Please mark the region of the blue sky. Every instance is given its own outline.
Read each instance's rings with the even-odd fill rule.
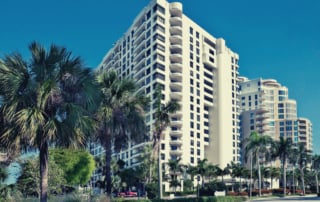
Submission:
[[[316,153],[320,153],[320,124],[318,120],[320,109],[318,104],[320,100],[319,76],[320,70],[320,0],[270,0],[266,1],[248,0],[225,0],[221,1],[209,0],[182,0],[184,13],[217,38],[222,36],[226,41],[228,46],[240,55],[240,75],[252,78],[273,78],[289,88],[289,97],[298,101],[298,116],[309,118],[313,124],[314,149]],[[48,45],[52,43],[65,46],[76,55],[80,55],[89,67],[96,67],[115,41],[121,37],[129,27],[138,13],[148,4],[149,0],[124,0],[120,1],[98,0],[28,0],[0,0],[0,57],[7,53],[17,51],[28,57],[27,45],[32,41],[36,40],[43,44]]]

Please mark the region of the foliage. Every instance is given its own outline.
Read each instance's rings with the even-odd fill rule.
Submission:
[[[6,167],[2,165],[0,165],[0,184],[1,186],[2,182],[4,182],[8,176],[8,172]]]
[[[112,186],[111,171],[111,158],[112,148],[117,151],[128,146],[128,142],[131,141],[137,143],[143,141],[145,138],[146,132],[146,128],[144,120],[144,108],[149,104],[149,99],[142,93],[136,93],[137,88],[133,80],[126,78],[120,79],[114,71],[104,71],[98,73],[96,80],[98,84],[100,92],[99,101],[100,99],[99,107],[96,114],[96,117],[98,121],[98,129],[96,133],[97,138],[106,151],[105,177],[106,185],[106,194],[111,195]]]
[[[210,196],[212,197],[200,197],[199,199],[193,198],[184,198],[166,199],[155,199],[151,201],[154,202],[164,202],[168,201],[173,202],[192,202],[196,201],[201,202],[239,202],[246,201],[246,199],[245,197],[235,196],[237,197],[232,196],[218,197]]]
[[[17,183],[17,187],[20,192],[24,195],[24,197],[30,196],[34,196],[38,197],[40,193],[40,188],[39,183],[40,179],[39,168],[39,161],[36,159],[29,159],[22,163],[22,173],[20,177],[18,178]],[[62,187],[66,182],[64,178],[64,173],[62,169],[56,164],[52,158],[50,158],[49,161],[49,166],[50,172],[48,177],[49,189],[49,193],[54,194],[61,194],[62,192]]]
[[[145,188],[147,193],[147,197],[151,199],[153,199],[157,196],[157,192],[158,190],[157,183],[155,182],[150,183],[146,184],[146,187]]]
[[[6,55],[0,62],[0,93],[3,99],[3,104],[0,109],[1,116],[6,120],[3,120],[5,128],[2,130],[0,139],[2,144],[11,149],[18,151],[23,147],[31,147],[39,150],[40,189],[40,201],[47,201],[48,183],[47,185],[48,171],[48,149],[50,145],[66,147],[71,147],[86,146],[86,141],[95,125],[90,113],[89,112],[96,106],[94,101],[96,89],[93,83],[93,76],[90,68],[85,68],[82,60],[78,57],[73,57],[71,52],[64,48],[53,45],[47,50],[36,42],[32,42],[29,47],[31,54],[31,60],[25,61],[20,54],[15,53],[10,55]]]
[[[50,150],[50,155],[52,155],[55,161],[59,167],[63,170],[65,175],[64,176],[68,185],[85,185],[90,179],[95,169],[95,162],[93,157],[88,151],[84,150],[80,150],[60,149],[54,149]]]

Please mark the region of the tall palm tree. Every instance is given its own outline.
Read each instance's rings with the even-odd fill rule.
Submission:
[[[198,163],[196,169],[197,167],[197,174],[200,175],[202,182],[202,188],[204,188],[204,177],[207,171],[208,165],[207,161],[209,160],[206,159],[205,159],[198,161]]]
[[[172,100],[165,104],[162,104],[161,99],[162,101],[162,92],[161,94],[162,89],[161,86],[157,86],[156,91],[156,95],[155,106],[156,110],[155,115],[155,122],[153,128],[153,150],[154,156],[158,161],[158,185],[159,197],[161,200],[162,196],[162,167],[161,160],[160,143],[164,136],[163,132],[170,124],[170,114],[172,114],[180,110],[180,104],[177,102]]]
[[[100,98],[100,104],[98,108],[96,117],[98,122],[98,128],[96,134],[98,140],[104,147],[106,155],[106,162],[105,166],[106,174],[106,195],[111,196],[112,185],[111,170],[111,165],[112,147],[114,151],[118,151],[128,146],[128,142],[131,141],[138,143],[144,140],[146,133],[146,129],[144,119],[144,107],[148,105],[149,99],[142,94],[136,94],[137,89],[134,81],[127,78],[120,80],[114,71],[104,71],[98,73],[96,80],[101,93]]]
[[[304,174],[304,170],[308,163],[311,159],[311,152],[308,150],[306,148],[304,144],[305,143],[298,143],[298,144],[295,149],[295,153],[297,154],[297,160],[299,168],[301,179],[302,186],[303,192],[304,195],[305,193],[305,183]]]
[[[273,187],[273,180],[275,179],[279,179],[281,174],[280,168],[272,167],[270,167],[270,171],[271,185],[271,190]]]
[[[85,146],[87,138],[90,133],[93,129],[94,123],[88,112],[89,108],[94,105],[95,86],[93,84],[93,76],[89,68],[84,68],[82,60],[78,57],[73,57],[71,53],[65,48],[52,45],[48,51],[36,42],[32,42],[29,47],[31,54],[31,58],[30,62],[26,62],[21,55],[17,53],[5,56],[0,62],[0,93],[3,98],[3,104],[0,112],[5,119],[5,128],[1,134],[1,142],[11,148],[19,149],[21,145],[38,149],[39,151],[40,173],[40,201],[47,201],[48,183],[48,149],[51,144],[64,147],[72,147]]]
[[[292,140],[293,139],[280,137],[279,141],[275,141],[273,145],[274,151],[274,155],[279,157],[281,161],[283,170],[283,195],[286,196],[286,183],[287,185],[286,176],[287,162],[289,155],[292,151]]]
[[[320,169],[320,155],[313,155],[312,158],[312,169],[314,170],[316,181],[316,186],[317,194],[319,194],[319,182],[318,177]]]
[[[212,178],[216,178],[218,175],[218,171],[219,167],[216,165],[208,164],[206,168],[206,174],[205,172],[206,177],[210,178],[209,179],[209,183],[210,183]]]
[[[252,160],[255,161],[256,166],[258,170],[258,180],[259,196],[261,196],[261,174],[260,163],[260,159],[267,150],[267,146],[271,144],[272,140],[270,136],[265,135],[261,135],[256,132],[252,132],[249,137],[248,136],[245,140],[245,150],[246,156],[248,159],[248,155],[251,154],[252,154]]]
[[[177,186],[181,186],[181,184],[178,180],[178,175],[180,175],[183,171],[183,166],[184,165],[180,164],[181,159],[180,158],[178,159],[170,159],[168,163],[167,163],[169,167],[170,175],[171,177],[170,186],[174,188],[174,192],[176,192],[176,188]]]

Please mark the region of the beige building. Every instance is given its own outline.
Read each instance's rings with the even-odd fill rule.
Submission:
[[[130,77],[135,79],[140,87],[139,91],[143,92],[152,98],[157,85],[162,86],[163,103],[173,100],[180,102],[181,110],[171,116],[171,126],[167,128],[165,138],[161,143],[161,154],[163,163],[173,159],[181,158],[181,164],[197,165],[198,160],[206,158],[213,164],[218,164],[223,168],[232,161],[240,161],[239,117],[238,96],[238,64],[239,56],[227,47],[224,39],[214,37],[184,14],[182,4],[177,2],[170,3],[164,0],[153,0],[140,13],[133,22],[131,26],[106,55],[98,68],[102,70],[115,69],[120,77]],[[130,145],[129,149],[116,155],[125,161],[128,167],[138,164],[137,157],[140,145]],[[146,115],[146,122],[151,133],[154,121],[153,116],[154,110],[152,103]],[[97,149],[97,153],[102,152]]]
[[[262,79],[262,78],[250,80],[244,77],[240,77],[240,97],[241,111],[240,122],[242,139],[245,139],[251,132],[255,131],[262,134],[271,136],[274,140],[279,140],[279,137],[291,138],[293,143],[304,142],[308,150],[312,150],[312,123],[307,119],[297,117],[297,104],[295,100],[289,99],[288,93],[288,89],[273,79]]]

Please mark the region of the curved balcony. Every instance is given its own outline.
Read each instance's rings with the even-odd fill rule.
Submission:
[[[182,132],[181,129],[177,129],[175,130],[171,130],[170,132],[170,136],[181,137],[182,136]]]
[[[182,145],[182,140],[181,139],[178,139],[174,140],[170,140],[169,144],[171,145],[178,146]]]
[[[182,88],[182,84],[179,82],[172,82],[174,83],[170,83],[170,89],[173,91],[177,91],[181,92]]]
[[[180,111],[175,112],[177,113],[171,114],[170,113],[170,117],[174,119],[174,118],[179,119],[181,119],[182,115],[182,112]],[[179,104],[181,105],[180,102]]]
[[[181,26],[174,26],[170,27],[170,34],[173,35],[178,35],[182,36],[182,30]]]
[[[256,118],[257,121],[261,121],[269,118],[268,116],[264,115],[257,115]]]
[[[182,82],[182,74],[178,72],[171,72],[170,75],[170,79],[173,80],[174,80],[178,82]]]
[[[170,54],[170,61],[173,63],[182,63],[182,55],[178,53],[174,53],[176,54]]]
[[[182,74],[182,64],[180,63],[174,63],[170,64],[170,70],[176,72],[181,72]]]
[[[169,7],[170,13],[172,16],[182,16],[182,11],[183,7],[181,3],[179,2],[172,2]]]
[[[182,99],[182,93],[177,91],[176,92],[172,92],[170,93],[170,97],[171,99],[180,100]]]
[[[171,124],[171,126],[181,127],[182,125],[182,121],[179,119],[175,119],[177,120],[173,119],[170,124]]]
[[[182,150],[181,149],[177,149],[175,150],[170,150],[170,154],[173,155],[182,155]]]
[[[171,17],[170,20],[170,25],[173,26],[178,26],[182,27],[182,18],[180,17]]]
[[[170,45],[170,51],[180,53],[182,53],[182,45],[180,44],[173,44],[175,45]]]
[[[178,35],[175,35],[170,37],[170,41],[172,45],[177,45],[178,44],[182,45],[182,37]]]
[[[263,114],[268,112],[268,110],[267,110],[263,107],[261,108],[260,108],[256,110],[256,114]]]

